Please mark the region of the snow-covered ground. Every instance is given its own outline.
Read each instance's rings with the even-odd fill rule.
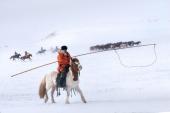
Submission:
[[[2,68],[0,79],[1,77],[0,88],[0,109],[2,113],[23,112],[33,112],[38,113],[58,112],[62,113],[67,112],[80,112],[84,113],[89,112],[105,113],[120,112],[151,112],[170,111],[169,105],[170,103],[170,70],[169,72],[170,57],[169,59],[170,53],[166,52],[170,46],[165,43],[159,43],[156,47],[157,56],[157,60],[155,64],[149,67],[135,68],[126,68],[120,65],[118,58],[113,51],[106,52],[79,57],[80,60],[83,67],[80,78],[80,85],[88,102],[87,104],[83,104],[80,99],[78,95],[71,98],[71,105],[64,105],[65,99],[65,93],[63,92],[61,97],[54,97],[57,103],[55,104],[48,103],[44,104],[42,100],[39,99],[38,94],[38,90],[40,81],[45,74],[56,69],[56,64],[54,64],[25,73],[12,78],[9,76],[16,73],[42,64],[51,62],[56,60],[56,54],[49,52],[43,55],[39,55],[33,54],[33,60],[24,62],[19,60],[13,61],[9,61],[9,54],[13,52],[8,48],[3,49],[2,53],[1,62],[1,70]],[[153,46],[149,47],[144,47],[128,49],[120,50],[117,51],[121,57],[124,64],[131,65],[146,65],[151,63],[155,59]],[[85,51],[75,51],[73,53],[78,53],[76,55],[83,53]],[[70,45],[70,49],[73,50],[74,49]]]
[[[49,0],[48,2],[36,0],[38,1],[29,0],[31,1],[14,0],[16,1],[0,1],[0,13],[2,14],[0,30],[0,67],[1,71],[0,76],[0,113],[58,113],[64,113],[68,112],[73,113],[114,113],[144,112],[155,113],[162,112],[166,112],[170,111],[170,48],[170,31],[170,17],[168,16],[170,9],[168,0],[144,0],[140,1],[132,0],[120,0],[122,1],[108,0],[104,1],[100,0],[89,0],[83,1],[74,0],[71,2],[67,0],[61,1]],[[118,50],[117,51],[120,56],[123,63],[129,66],[141,66],[151,64],[156,58],[156,62],[152,66],[146,67],[126,68],[121,65],[115,51],[110,51],[94,54],[78,57],[83,67],[80,78],[80,86],[87,100],[87,104],[82,103],[79,96],[73,96],[70,100],[71,104],[67,105],[65,103],[65,93],[64,91],[60,97],[55,97],[56,103],[52,104],[50,101],[45,105],[42,100],[39,99],[38,92],[39,84],[43,76],[51,71],[56,70],[57,64],[50,65],[13,77],[10,76],[17,73],[46,63],[52,62],[56,60],[57,53],[51,53],[49,48],[57,46],[59,47],[64,44],[68,46],[70,54],[73,56],[89,52],[89,47],[98,44],[103,44],[111,42],[130,41],[140,41],[144,44],[156,43],[156,57],[154,54],[154,50],[153,46]],[[32,61],[26,60],[25,62],[18,60],[13,61],[8,58],[16,51],[24,54],[25,49],[33,54]],[[35,54],[40,48],[42,46],[48,50],[45,54],[39,55]]]

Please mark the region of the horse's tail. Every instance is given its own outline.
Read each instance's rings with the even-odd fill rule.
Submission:
[[[39,94],[40,98],[44,98],[44,97],[46,93],[46,75],[42,80],[39,87]]]

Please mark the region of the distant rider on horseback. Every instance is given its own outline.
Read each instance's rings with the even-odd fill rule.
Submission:
[[[67,46],[62,46],[60,50],[59,49],[57,58],[58,62],[58,70],[57,68],[58,72],[58,75],[56,80],[57,84],[57,87],[66,87],[66,78],[67,74],[69,71],[71,57],[69,53],[67,51]]]
[[[18,54],[15,50],[14,55],[18,55]]]
[[[25,50],[25,55],[23,56],[28,56],[30,54],[26,51]]]

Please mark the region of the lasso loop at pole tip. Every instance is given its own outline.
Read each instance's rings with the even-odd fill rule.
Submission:
[[[121,58],[117,51],[115,49],[114,51],[118,58],[121,65],[126,68],[134,68],[145,67],[149,67],[155,64],[157,60],[156,48],[156,44],[151,44],[155,47],[153,48],[154,50],[154,57],[155,57],[153,61],[149,64],[145,65],[137,65],[139,66],[135,65],[137,66],[133,65],[134,66],[127,65],[123,63]],[[152,45],[147,45],[150,46]]]

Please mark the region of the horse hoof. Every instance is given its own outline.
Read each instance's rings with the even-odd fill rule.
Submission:
[[[48,99],[47,99],[43,102],[47,103]]]
[[[68,101],[66,101],[65,104],[70,104],[70,102]]]
[[[82,101],[85,103],[87,103],[87,101]]]
[[[57,102],[53,101],[52,104],[53,102],[53,104]]]

